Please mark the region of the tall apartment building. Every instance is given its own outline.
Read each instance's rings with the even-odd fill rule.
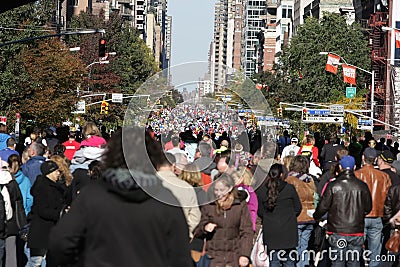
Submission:
[[[344,10],[352,18],[348,23],[354,22],[355,17],[355,13],[352,0],[294,0],[294,6],[293,29],[293,33],[296,34],[298,27],[303,24],[306,18],[311,16],[315,18],[320,19],[324,12],[339,13],[343,13]]]
[[[276,33],[277,31],[276,40],[276,45],[275,49],[276,53],[280,52],[284,45],[288,43],[292,35],[292,21],[294,5],[294,0],[278,0],[277,4],[276,27]]]
[[[67,28],[69,22],[73,16],[77,16],[81,12],[89,12],[97,16],[103,10],[106,22],[111,12],[118,12],[122,17],[126,26],[136,28],[139,32],[141,38],[145,41],[147,45],[153,52],[156,62],[158,62],[161,69],[165,69],[170,67],[171,48],[171,36],[172,17],[167,15],[167,0],[111,0],[107,1],[103,0],[71,0],[63,2],[63,6],[59,12],[55,12],[55,21],[64,21],[63,26]]]
[[[259,71],[259,67],[257,63],[259,57],[257,52],[261,44],[259,42],[260,31],[266,28],[266,14],[267,8],[265,0],[245,0],[244,23],[243,34],[242,67],[244,74],[248,77]]]

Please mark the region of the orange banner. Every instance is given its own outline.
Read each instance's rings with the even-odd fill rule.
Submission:
[[[354,85],[356,84],[356,67],[351,66],[344,64],[342,64],[343,73],[344,81],[345,82]]]
[[[395,38],[396,48],[400,48],[400,30],[394,30],[395,36]]]
[[[329,53],[328,55],[328,59],[327,61],[325,70],[331,72],[335,74],[337,73],[338,65],[339,65],[340,57]]]

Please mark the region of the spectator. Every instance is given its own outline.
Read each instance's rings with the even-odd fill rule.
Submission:
[[[299,197],[294,186],[285,182],[287,175],[287,170],[282,164],[273,164],[270,169],[265,184],[260,187],[256,192],[258,200],[258,216],[262,218],[263,236],[263,242],[267,247],[270,263],[270,267],[279,267],[281,263],[286,267],[294,267],[295,263],[289,255],[295,250],[298,243],[298,234],[296,217],[300,215],[302,207]],[[280,253],[279,258],[277,251],[284,251],[284,254]],[[287,257],[287,261],[280,260]],[[270,254],[274,249],[275,253]]]
[[[386,151],[381,152],[377,158],[377,163],[379,170],[389,175],[391,182],[392,185],[400,184],[400,178],[397,174],[397,173],[392,171],[391,168],[391,164],[392,164],[394,160],[394,155],[388,150],[384,150]]]
[[[62,144],[65,146],[65,151],[64,153],[66,157],[70,160],[72,160],[75,153],[80,147],[80,143],[76,141],[75,136],[76,138],[76,134],[74,132],[70,132],[68,136],[68,140]]]
[[[46,161],[46,158],[43,156],[45,152],[45,148],[42,144],[35,142],[34,142],[28,147],[29,160],[24,164],[21,167],[22,172],[28,177],[32,185],[35,183],[36,179],[41,173],[40,167],[42,163]]]
[[[216,168],[216,164],[214,163],[212,158],[210,157],[211,151],[211,146],[207,143],[203,141],[201,142],[200,142],[198,147],[200,152],[200,157],[195,160],[194,162],[198,167],[201,173],[202,177],[203,184],[206,191],[208,189],[212,181],[211,176],[211,171]]]
[[[359,142],[356,136],[352,136],[352,141],[348,147],[349,155],[354,157],[356,161],[356,169],[357,169],[361,168],[362,158],[362,151],[363,147],[362,146]]]
[[[344,148],[343,146],[337,143],[337,137],[336,135],[332,135],[329,140],[329,143],[325,144],[322,148],[321,152],[320,157],[323,161],[323,172],[331,170],[330,169],[330,167],[336,163],[335,160],[336,152],[340,149]]]
[[[292,156],[293,157],[298,154],[298,152],[300,148],[298,145],[298,138],[296,137],[292,137],[291,139],[291,143],[284,148],[281,154],[281,162],[283,163],[284,158],[288,156]]]
[[[233,178],[226,174],[224,174],[213,184],[212,191],[216,200],[209,204],[203,206],[201,220],[195,232],[195,236],[199,238],[206,238],[206,253],[211,259],[210,267],[223,266],[248,266],[252,247],[253,233],[250,215],[246,202],[238,200],[238,192],[234,185]]]
[[[64,192],[64,188],[59,184],[57,182],[60,176],[59,166],[53,161],[50,160],[43,163],[40,167],[42,174],[36,180],[31,190],[31,193],[34,198],[31,214],[31,221],[28,238],[28,247],[30,251],[30,257],[28,260],[27,266],[40,266],[46,256],[46,266],[56,266],[53,261],[53,257],[48,253],[49,245],[48,241],[49,241],[50,230],[55,226],[59,219],[61,213],[65,207]]]
[[[362,248],[364,241],[364,218],[372,210],[372,201],[370,192],[367,185],[354,175],[355,163],[355,159],[351,156],[344,156],[339,162],[340,169],[341,171],[336,180],[329,183],[319,203],[313,216],[315,220],[320,220],[328,212],[327,228],[327,232],[330,236],[328,241],[336,253],[332,255],[334,256],[332,266],[345,266],[346,262],[348,266],[360,266],[359,258],[343,257],[343,255],[348,255],[348,251],[354,252],[357,251],[358,255],[362,255]],[[346,245],[344,247],[339,240],[344,240]]]
[[[382,247],[382,233],[383,227],[382,220],[384,208],[384,204],[388,190],[391,185],[391,181],[389,175],[379,170],[374,169],[373,164],[377,156],[377,150],[368,147],[364,152],[363,160],[365,164],[362,168],[355,172],[355,176],[362,181],[367,184],[372,198],[372,209],[365,219],[365,227],[364,232],[365,236],[368,241],[368,248],[371,252],[371,258],[370,265],[371,267],[378,266],[379,262],[375,260],[379,257]],[[378,158],[384,155],[388,156],[387,152],[391,151],[384,151]],[[382,160],[382,158],[377,160],[378,162]]]
[[[1,201],[0,214],[0,262],[1,266],[3,263],[4,253],[5,243],[6,245],[7,230],[6,225],[7,227],[6,221],[10,220],[13,216],[13,212],[10,197],[9,192],[6,186],[12,179],[11,174],[6,170],[0,170],[0,181],[1,193],[3,201]]]
[[[107,129],[105,125],[102,125],[101,128],[101,135],[104,139],[106,142],[110,139],[110,135],[111,134],[107,133]]]
[[[7,162],[9,157],[10,156],[14,154],[19,155],[19,153],[15,150],[16,146],[16,142],[15,138],[12,137],[8,138],[7,143],[6,141],[7,147],[2,150],[0,150],[0,159]]]
[[[189,236],[193,238],[193,232],[196,227],[200,221],[201,214],[200,210],[198,206],[198,202],[195,191],[191,185],[177,177],[174,172],[175,164],[175,156],[167,152],[166,155],[162,154],[159,158],[160,159],[157,163],[157,175],[162,178],[162,182],[164,187],[170,190],[173,194],[179,201],[180,205],[183,209],[185,216],[189,229]]]
[[[7,127],[5,123],[4,122],[0,122],[0,150],[7,148],[7,140],[11,137],[7,132]]]
[[[314,222],[313,218],[309,216],[307,212],[315,209],[314,204],[314,195],[316,191],[316,187],[313,176],[309,174],[309,162],[306,157],[301,155],[297,155],[292,159],[289,169],[289,173],[286,182],[294,186],[300,199],[302,206],[302,210],[300,214],[297,218],[298,225],[299,243],[297,247],[298,255],[303,255],[303,252],[307,250],[313,227]],[[302,257],[297,264],[298,267],[303,267],[310,264],[308,260]]]
[[[105,170],[103,174],[103,182],[90,184],[79,195],[72,205],[70,210],[53,230],[50,239],[50,249],[53,253],[59,265],[74,263],[76,258],[79,266],[96,267],[103,265],[106,261],[109,266],[132,266],[132,262],[137,266],[165,266],[184,267],[191,266],[192,262],[190,257],[188,229],[182,209],[169,204],[179,205],[177,201],[170,192],[161,186],[161,182],[157,177],[150,159],[157,161],[162,152],[159,145],[146,133],[146,139],[143,138],[144,129],[135,127],[116,132],[109,142],[107,151],[105,155]],[[124,147],[129,150],[136,153],[123,153]],[[135,140],[135,142],[124,142],[124,140]],[[161,198],[162,202],[157,200]]]

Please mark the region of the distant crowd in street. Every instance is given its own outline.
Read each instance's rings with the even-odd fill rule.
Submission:
[[[111,136],[92,122],[85,123],[80,134],[70,131],[67,140],[60,139],[61,130],[50,126],[43,134],[36,129],[25,138],[20,150],[14,137],[10,136],[5,125],[0,125],[0,155],[2,167],[0,174],[0,226],[0,258],[5,267],[26,266],[196,266],[200,267],[289,266],[399,266],[399,253],[386,244],[400,226],[400,166],[398,145],[385,139],[375,140],[369,132],[360,138],[354,137],[350,144],[342,144],[335,133],[326,138],[319,133],[307,134],[302,138],[286,130],[278,137],[263,132],[254,122],[239,120],[231,111],[221,115],[203,108],[194,109],[188,106],[178,110],[167,110],[151,113],[146,128],[128,127],[119,129]],[[361,257],[343,257],[349,252]],[[362,257],[364,251],[369,251],[368,257]]]

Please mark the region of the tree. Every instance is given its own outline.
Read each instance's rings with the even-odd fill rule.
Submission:
[[[348,25],[345,18],[337,14],[329,13],[324,13],[323,18],[319,21],[313,17],[308,18],[304,24],[299,27],[297,35],[294,36],[288,46],[284,48],[279,58],[279,62],[274,68],[274,77],[269,77],[268,82],[274,85],[269,87],[270,92],[276,93],[275,99],[287,102],[303,102],[303,101],[328,103],[338,101],[345,93],[345,89],[348,85],[343,82],[342,71],[340,67],[337,74],[330,73],[325,71],[325,67],[327,56],[321,56],[319,53],[323,51],[333,52],[341,56],[350,64],[366,69],[370,68],[369,50],[367,41],[359,24],[355,23]],[[365,87],[365,83],[371,79],[370,75],[357,71],[357,86],[359,95],[363,96],[366,92]]]
[[[22,51],[20,59],[23,60],[25,70],[28,79],[24,87],[24,91],[19,96],[20,99],[18,108],[21,110],[21,114],[26,118],[30,118],[40,125],[50,125],[64,121],[70,117],[77,99],[76,90],[82,76],[85,72],[85,66],[78,56],[70,53],[68,47],[58,39],[54,38],[38,42],[37,47],[36,45],[30,46]]]

